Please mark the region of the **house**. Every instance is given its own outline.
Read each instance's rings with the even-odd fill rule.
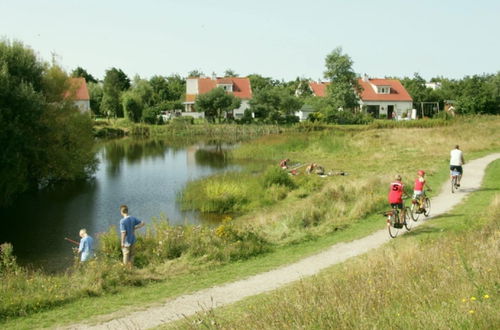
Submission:
[[[80,78],[69,78],[69,91],[66,91],[65,98],[69,98],[73,100],[75,104],[82,113],[90,113],[90,98],[85,78],[78,77]]]
[[[187,78],[186,83],[186,98],[184,104],[185,108],[185,112],[195,112],[194,106],[197,96],[208,92],[215,88],[221,87],[228,93],[230,93],[241,100],[241,104],[239,108],[233,110],[234,118],[241,118],[243,115],[246,109],[250,108],[249,102],[252,98],[252,91],[249,78],[245,77],[229,77],[219,78],[215,77],[209,78],[204,77],[202,78]]]
[[[295,116],[298,117],[300,122],[307,120],[310,114],[316,111],[315,110],[312,106],[311,106],[307,104],[304,104],[299,110],[294,113]]]
[[[393,79],[375,79],[365,76],[357,81],[362,89],[359,96],[359,102],[360,108],[376,117],[384,116],[392,119],[394,115],[398,118],[406,118],[413,107],[413,100],[399,80]],[[309,85],[314,96],[325,97],[327,90],[327,86],[331,83],[327,82],[310,82]]]

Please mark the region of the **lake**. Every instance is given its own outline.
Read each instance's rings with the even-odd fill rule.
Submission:
[[[2,228],[0,232],[0,242],[11,242],[14,246],[14,252],[20,264],[43,268],[48,271],[57,271],[65,268],[72,263],[72,244],[64,240],[65,236],[79,242],[78,232],[82,228],[86,228],[89,234],[94,237],[96,233],[107,231],[112,226],[118,226],[120,218],[119,207],[123,203],[129,206],[129,213],[148,223],[154,218],[164,214],[172,224],[190,224],[213,223],[219,219],[196,212],[183,212],[177,202],[178,195],[189,181],[219,172],[239,170],[239,166],[228,163],[227,152],[233,147],[229,144],[213,143],[181,144],[158,140],[142,140],[124,139],[105,142],[99,146],[96,156],[99,160],[99,166],[92,179],[85,181],[61,184],[22,196],[14,204],[7,208],[0,209]]]

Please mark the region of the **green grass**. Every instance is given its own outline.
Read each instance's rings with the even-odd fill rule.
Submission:
[[[207,311],[165,327],[188,329],[200,328],[217,329],[287,329],[291,328],[324,329],[334,328],[381,329],[419,328],[426,329],[470,328],[491,329],[500,326],[500,284],[497,277],[500,272],[500,257],[498,253],[500,202],[500,161],[495,161],[488,169],[483,186],[452,211],[446,214],[427,222],[410,233],[364,255],[328,269],[320,274],[271,293],[252,297],[228,307]]]
[[[253,153],[256,159],[263,161],[274,155],[290,154],[292,159],[321,159],[324,167],[349,169],[350,175],[346,177],[317,178],[297,177],[297,188],[287,193],[286,198],[281,199],[282,192],[270,190],[268,202],[261,204],[236,221],[244,228],[254,230],[266,241],[272,243],[273,251],[245,260],[239,258],[227,259],[227,255],[216,250],[196,256],[189,252],[174,260],[169,260],[168,254],[154,261],[151,254],[159,244],[154,238],[148,239],[143,268],[129,272],[122,272],[116,265],[118,258],[86,273],[69,273],[59,280],[74,284],[57,286],[73,289],[74,294],[63,299],[56,297],[62,293],[54,289],[48,299],[40,305],[32,297],[44,296],[48,289],[32,284],[58,280],[38,273],[15,278],[20,288],[7,291],[17,301],[25,299],[24,317],[18,318],[13,317],[0,324],[4,327],[29,327],[30,323],[47,326],[69,323],[118,310],[125,306],[143,306],[156,301],[210,286],[234,280],[292,262],[338,242],[362,237],[384,226],[383,219],[375,213],[386,207],[386,190],[393,173],[387,173],[387,169],[400,172],[407,178],[413,178],[417,169],[427,169],[430,184],[436,189],[447,178],[447,161],[449,146],[459,141],[466,152],[466,158],[471,159],[500,148],[500,142],[495,137],[500,121],[495,117],[457,123],[452,127],[367,130],[359,128],[329,131],[313,130],[303,133],[275,135],[242,146],[236,159],[240,160]],[[412,139],[416,136],[425,136],[417,145]],[[12,301],[4,299],[1,306],[8,306]],[[252,168],[259,174],[262,168]],[[36,277],[36,281],[29,282],[30,277]],[[215,258],[207,258],[213,251]],[[260,143],[260,149],[253,148]]]

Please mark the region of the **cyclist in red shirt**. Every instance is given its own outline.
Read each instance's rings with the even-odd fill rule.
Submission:
[[[413,197],[414,203],[418,203],[419,209],[420,212],[422,208],[423,197],[425,196],[425,192],[424,187],[426,183],[425,176],[425,171],[421,170],[417,172],[418,176],[415,180]],[[428,187],[428,190],[431,191],[431,187]]]
[[[400,176],[399,174],[395,176],[395,181],[394,181],[390,184],[390,188],[388,196],[388,200],[390,204],[392,209],[403,210],[403,204],[404,184],[403,186],[401,175]],[[401,217],[397,217],[398,225],[402,226],[401,221]]]
[[[401,183],[402,178],[399,174],[395,176],[395,181],[390,184],[390,188],[388,198],[388,200],[392,208],[398,207],[396,208],[401,209],[403,208],[403,204],[402,197],[404,193],[404,186],[402,182]]]

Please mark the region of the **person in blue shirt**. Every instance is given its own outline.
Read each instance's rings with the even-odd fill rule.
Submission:
[[[133,259],[135,254],[134,247],[136,240],[135,234],[135,230],[144,227],[145,223],[134,217],[128,214],[128,209],[127,205],[120,205],[120,212],[123,218],[120,221],[120,230],[121,246],[123,257],[123,264],[131,267],[133,263]]]
[[[80,254],[80,258],[81,262],[85,262],[93,258],[94,256],[94,241],[92,237],[88,235],[86,229],[81,229],[79,233],[79,234],[81,238],[79,246],[78,253]]]

